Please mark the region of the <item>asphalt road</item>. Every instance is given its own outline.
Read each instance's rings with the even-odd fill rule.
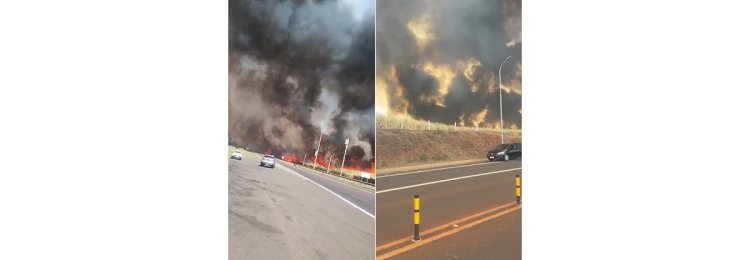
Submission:
[[[397,256],[391,259],[491,259],[495,260],[516,259],[522,259],[521,254],[521,211],[518,210],[501,217],[490,220],[479,225],[462,231],[436,241],[424,246],[413,249]]]
[[[294,165],[286,162],[278,162],[289,168],[295,170],[296,172],[329,189],[330,189],[347,200],[355,204],[371,215],[375,215],[375,195],[372,191],[367,191],[361,188],[357,188],[356,186],[364,186],[364,184],[354,184],[355,186],[349,185],[342,185],[341,181],[336,181],[336,176],[327,176],[321,173],[299,166]]]
[[[374,211],[374,194],[334,181],[318,178],[311,173],[287,164],[279,164],[273,169],[258,166],[260,161],[255,155],[246,152],[242,161],[229,160],[229,174],[228,178],[229,200],[229,259],[374,259],[375,218],[367,213]]]
[[[507,162],[490,162],[428,170],[379,177],[377,185],[377,246],[413,235],[413,195],[420,194],[421,230],[427,230],[485,210],[515,201],[515,174],[521,175],[521,159]],[[478,259],[521,259],[521,209],[453,234],[398,255],[392,259],[432,259],[449,258]]]

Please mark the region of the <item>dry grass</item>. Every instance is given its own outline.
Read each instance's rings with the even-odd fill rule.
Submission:
[[[344,169],[343,172],[340,169],[340,168],[332,166],[330,169],[329,173],[337,175],[341,175],[342,172],[343,176],[350,179],[361,176],[361,172],[347,169]],[[316,170],[323,172],[324,174],[327,170],[328,169],[324,166],[318,165]],[[313,169],[313,164],[309,163],[308,162],[305,166],[311,169]]]
[[[251,156],[251,152],[245,151],[244,149],[235,147],[230,145],[228,147],[228,153],[227,157],[231,156],[234,151],[238,149],[242,152],[243,158],[249,158],[246,156]],[[343,169],[343,176],[352,179],[356,176],[360,176],[360,171],[351,170],[347,169]],[[332,167],[330,169],[330,173],[338,174],[342,172],[339,167],[335,167],[332,163]],[[318,165],[316,169],[325,173],[327,168],[324,166]],[[312,163],[307,162],[305,166],[312,169],[313,167]],[[277,158],[277,160],[282,160],[281,158]]]
[[[410,119],[412,118],[402,118],[386,115],[376,114],[376,125],[377,129],[390,129],[413,130],[444,131],[462,131],[485,132],[492,132],[497,133],[499,138],[499,129],[495,128],[479,127],[465,127],[425,121]],[[504,131],[505,138],[518,139],[522,137],[520,129],[506,129]]]
[[[500,144],[500,135],[495,131],[423,131],[392,129],[378,129],[376,133],[376,160],[378,169],[383,169],[455,161],[485,158],[487,151]],[[520,142],[521,138],[513,138],[505,137],[505,143]]]
[[[232,155],[231,154],[235,151],[233,150],[239,149],[233,146],[229,145],[228,148],[228,155],[227,155],[228,157]],[[246,151],[242,150],[244,149],[240,149],[238,150],[242,151],[243,157],[246,156]]]

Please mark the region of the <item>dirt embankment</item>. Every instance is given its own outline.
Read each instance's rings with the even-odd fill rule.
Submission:
[[[496,146],[500,143],[500,136],[498,132],[480,131],[426,131],[383,129],[378,129],[376,133],[376,160],[378,169],[384,169],[415,165],[454,161],[485,158],[487,151]],[[520,142],[520,138],[510,138],[506,136],[505,143]]]

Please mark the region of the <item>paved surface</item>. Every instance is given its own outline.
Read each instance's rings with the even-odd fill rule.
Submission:
[[[428,164],[423,164],[407,166],[395,167],[387,167],[385,168],[381,167],[377,169],[378,176],[385,176],[393,174],[403,173],[422,170],[454,166],[475,164],[485,162],[488,160],[485,158],[478,158],[476,159],[470,159],[454,161],[432,163]]]
[[[507,259],[521,259],[521,211],[518,210],[501,217],[493,219],[489,221],[441,239],[424,246],[417,248],[399,255],[390,259],[496,259],[500,260]]]
[[[280,162],[285,166],[327,188],[331,190],[362,208],[371,215],[375,215],[375,195],[372,186],[347,180],[334,176],[327,175],[301,166],[295,165],[285,162]]]
[[[413,194],[419,194],[421,205],[421,220],[420,229],[425,230],[504,204],[515,201],[514,184],[515,174],[521,175],[521,160],[505,162],[484,162],[473,165],[467,165],[434,170],[419,171],[379,177],[377,187],[377,246],[413,235]],[[396,256],[392,259],[433,259],[450,258],[473,259],[521,259],[521,209],[499,217]],[[449,179],[467,177],[467,178],[445,181]]]
[[[317,178],[310,173],[289,165],[280,164],[273,169],[258,166],[260,161],[255,155],[246,152],[242,161],[229,160],[229,259],[372,259],[376,256],[374,252],[375,234],[375,219],[365,212],[374,212],[374,194],[338,182]],[[356,205],[353,206],[301,176],[305,176]]]

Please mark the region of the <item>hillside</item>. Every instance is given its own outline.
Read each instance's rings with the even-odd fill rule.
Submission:
[[[423,131],[388,129],[379,129],[376,133],[376,160],[378,170],[397,167],[453,161],[485,158],[487,151],[500,143],[499,133],[484,131]],[[506,136],[505,142],[519,142],[521,138],[510,138]]]

